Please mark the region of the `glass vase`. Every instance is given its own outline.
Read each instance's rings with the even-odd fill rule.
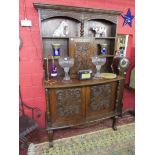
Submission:
[[[100,44],[101,48],[101,54],[105,55],[106,53],[107,55],[107,44]]]
[[[100,72],[102,64],[103,66],[106,62],[106,58],[102,58],[98,56],[94,56],[93,58],[92,56],[92,62],[96,67],[96,71],[97,69],[95,76],[93,77],[97,78],[101,78],[101,73]]]
[[[59,58],[58,63],[59,61],[59,65],[63,68],[65,73],[65,77],[62,79],[65,81],[69,81],[70,79],[69,73],[69,69],[74,65],[74,58],[65,57],[63,58]]]
[[[60,44],[52,44],[53,51],[53,55],[54,59],[58,59],[60,56]]]

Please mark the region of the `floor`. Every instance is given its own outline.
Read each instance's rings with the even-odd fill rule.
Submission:
[[[96,124],[93,124],[85,126],[73,128],[61,129],[54,132],[54,139],[58,139],[72,136],[90,132],[103,129],[106,128],[108,128],[112,126],[112,119],[108,119],[103,121],[102,121]],[[134,91],[129,89],[125,89],[124,91],[124,95],[123,99],[124,105],[125,107],[122,108],[126,108],[126,111],[129,109],[133,109],[129,107],[131,106],[133,107],[135,103],[135,100]],[[31,142],[35,143],[39,143],[43,142],[48,141],[48,137],[47,133],[45,129],[39,129],[38,131],[31,134],[30,137]],[[133,113],[127,112],[124,112],[122,116],[123,117],[120,117],[118,121],[118,125],[120,125],[130,123],[135,121],[135,117],[134,117]],[[20,150],[20,155],[26,155],[27,153],[27,149],[23,149],[25,150]]]

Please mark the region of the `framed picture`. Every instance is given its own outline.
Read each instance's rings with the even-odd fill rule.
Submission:
[[[116,55],[121,57],[125,57],[126,55],[126,51],[128,43],[128,35],[120,34],[118,34],[117,37],[117,42],[116,47],[117,45],[116,50]]]

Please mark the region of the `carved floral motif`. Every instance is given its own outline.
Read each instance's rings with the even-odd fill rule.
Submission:
[[[99,111],[101,110],[110,108],[112,104],[112,99],[111,95],[112,91],[112,85],[110,84],[106,84],[104,85],[96,86],[92,86],[91,88],[91,92],[90,97],[91,95],[90,102],[90,110],[93,111]]]
[[[82,100],[81,93],[81,89],[79,88],[68,88],[66,89],[58,89],[56,90],[57,102],[57,106],[58,116],[62,117],[65,116],[65,117],[68,116],[76,114],[79,114],[81,109]]]
[[[91,57],[95,55],[96,55],[97,49],[96,51],[96,47],[93,43],[92,45],[92,42],[85,42],[79,41],[81,42],[77,42],[75,43],[74,56],[74,65],[71,69],[71,74],[73,77],[77,76],[77,74],[79,70],[92,69],[94,71],[95,71],[95,67],[92,63]]]

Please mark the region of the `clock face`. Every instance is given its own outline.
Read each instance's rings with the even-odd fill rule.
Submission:
[[[120,67],[123,68],[127,68],[129,64],[129,60],[126,58],[122,58],[124,59],[121,59],[120,63]]]

